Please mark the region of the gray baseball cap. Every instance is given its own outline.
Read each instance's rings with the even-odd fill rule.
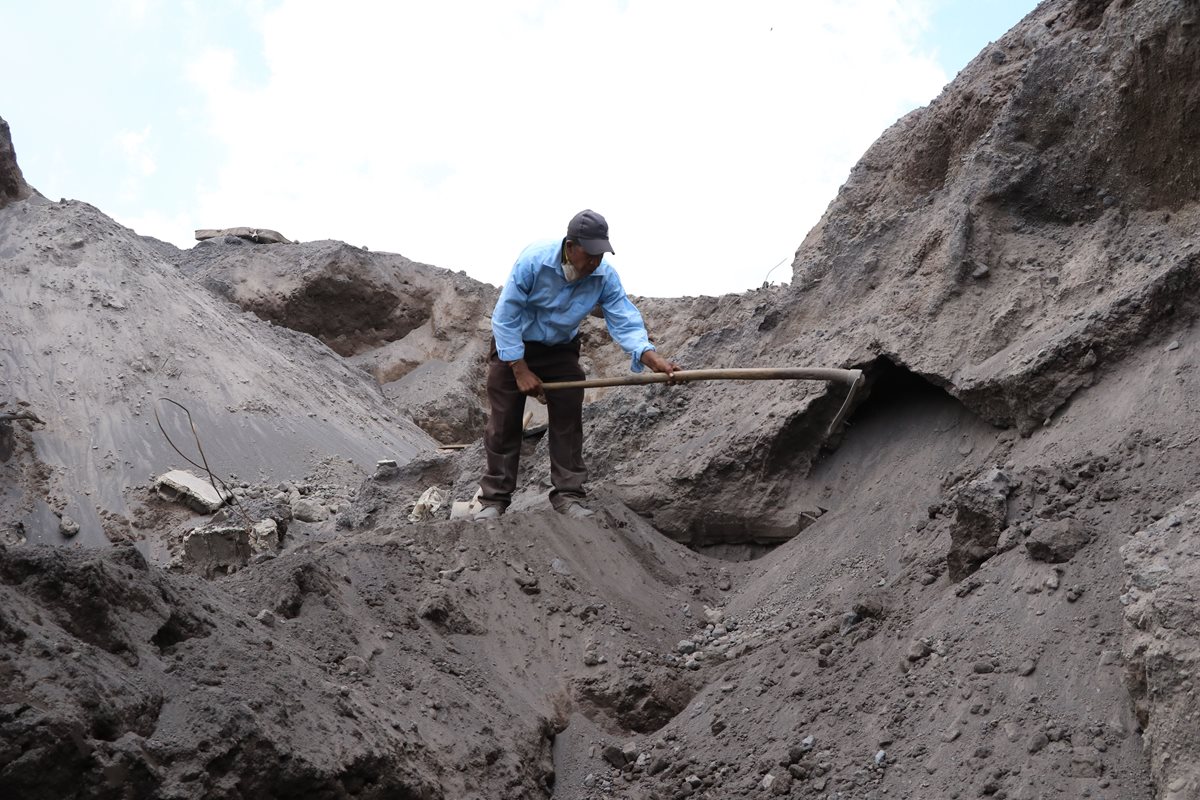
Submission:
[[[603,216],[587,208],[575,215],[568,225],[567,238],[579,243],[589,255],[600,255],[606,252],[615,253],[608,238],[608,224]]]

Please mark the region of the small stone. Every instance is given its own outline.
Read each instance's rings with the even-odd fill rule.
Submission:
[[[311,499],[302,497],[293,501],[291,505],[293,517],[299,521],[311,523],[318,523],[326,520],[329,516],[327,509],[319,503]]]
[[[1172,340],[1166,347],[1166,351],[1170,352],[1179,349],[1181,345],[1177,340]]]
[[[624,753],[622,749],[613,744],[606,744],[601,752],[602,758],[612,766],[620,769],[625,765],[626,761]]]
[[[80,525],[67,515],[63,515],[60,520],[59,527],[59,532],[65,537],[73,537],[79,533],[80,529]]]
[[[1018,667],[1018,675],[1024,677],[1032,674],[1036,668],[1036,662],[1031,659],[1024,659]]]
[[[364,675],[368,673],[369,669],[367,662],[362,657],[355,655],[351,655],[344,658],[341,663],[341,670],[345,672],[356,673],[360,675]]]
[[[677,646],[677,651],[682,654],[687,654],[694,653],[697,648],[695,643],[690,640],[681,640]]]
[[[1038,752],[1047,746],[1049,742],[1048,736],[1043,732],[1038,732],[1031,737],[1027,748],[1028,752],[1032,754]]]
[[[936,576],[930,573],[926,572],[919,577],[919,582],[923,585],[927,586],[932,584],[938,580]]]
[[[977,674],[989,674],[994,672],[995,668],[992,663],[985,661],[978,661],[973,666],[973,671]]]
[[[807,735],[801,742],[801,747],[806,751],[812,750],[815,745],[815,737],[812,735]]]
[[[1108,649],[1109,650],[1103,650],[1100,657],[1100,664],[1104,666],[1111,666],[1119,663],[1121,659],[1120,651]]]
[[[375,472],[373,472],[372,479],[380,482],[389,480],[395,477],[399,472],[399,468],[397,462],[391,459],[381,459],[377,461]]]
[[[928,643],[919,639],[913,641],[909,646],[906,656],[907,660],[915,662],[925,658],[931,653],[931,649]]]
[[[886,751],[881,749],[877,751],[874,757],[874,763],[878,766],[883,766],[886,760]]]
[[[942,733],[940,737],[944,743],[949,743],[955,741],[961,734],[960,726],[954,725]]]
[[[274,627],[276,623],[276,618],[274,613],[268,609],[263,609],[255,615],[255,619],[267,627]]]

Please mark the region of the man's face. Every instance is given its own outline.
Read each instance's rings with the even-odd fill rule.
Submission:
[[[580,277],[586,277],[593,273],[601,264],[603,254],[595,255],[589,255],[582,246],[575,242],[568,240],[564,248],[565,255],[569,263],[573,266]]]

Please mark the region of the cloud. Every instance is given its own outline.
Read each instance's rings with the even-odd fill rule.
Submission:
[[[157,169],[157,165],[148,145],[151,133],[150,126],[140,131],[128,131],[120,133],[117,137],[117,142],[130,165],[139,176],[146,177],[153,175]]]
[[[243,79],[235,53],[211,49],[189,67],[189,76],[204,92],[208,124],[228,156],[197,200],[192,227],[261,226],[304,240],[335,237],[502,282],[517,252],[531,239],[559,236],[572,213],[589,206],[608,216],[619,270],[628,290],[642,294],[670,295],[740,291],[757,285],[775,263],[789,258],[867,146],[901,114],[932,99],[947,78],[931,57],[916,48],[929,6],[892,0],[832,0],[743,2],[460,2],[384,4],[352,1],[336,4],[283,0],[260,18],[268,78],[253,82]]]

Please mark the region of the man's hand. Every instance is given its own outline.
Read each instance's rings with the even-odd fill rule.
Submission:
[[[676,371],[680,370],[679,366],[673,362],[669,361],[661,356],[654,350],[646,350],[642,355],[640,360],[646,366],[658,373],[664,373],[668,375],[668,383],[673,383],[670,379]]]
[[[545,398],[541,380],[530,369],[522,358],[512,364],[511,368],[519,390],[525,395],[534,397],[545,405]]]

